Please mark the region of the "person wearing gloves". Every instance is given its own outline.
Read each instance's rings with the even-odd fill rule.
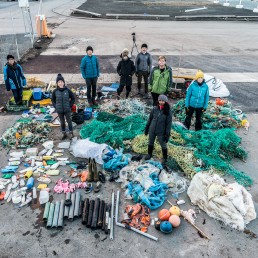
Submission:
[[[7,62],[5,66],[4,67],[4,72],[3,70],[4,75],[4,79],[7,91],[13,90],[12,91],[16,105],[22,105],[23,89],[24,86],[26,86],[26,79],[23,73],[22,67],[16,62],[14,56],[10,55],[7,55]]]
[[[166,65],[166,60],[165,56],[159,56],[158,62],[158,66],[154,67],[151,72],[149,84],[149,89],[152,95],[153,101],[153,106],[157,105],[158,98],[160,94],[164,94],[165,95],[169,93],[171,89],[172,85],[172,68]]]
[[[128,98],[131,91],[132,81],[132,77],[135,72],[135,68],[134,63],[128,56],[129,55],[129,51],[126,47],[122,52],[120,56],[123,59],[119,61],[117,68],[117,73],[119,74],[120,78],[120,84],[118,89],[117,90],[117,96],[119,100],[120,96],[120,95],[124,88],[125,86],[126,88],[126,98]]]
[[[71,116],[71,108],[75,102],[75,98],[74,95],[70,89],[65,86],[65,81],[62,75],[58,74],[56,79],[57,87],[53,92],[52,97],[52,103],[55,108],[61,123],[62,139],[60,140],[63,140],[67,138],[66,130],[65,125],[65,119],[67,123],[71,140],[73,136],[73,130]]]
[[[167,96],[163,95],[159,95],[158,100],[158,105],[154,106],[150,114],[147,124],[145,128],[145,135],[149,135],[148,151],[148,155],[145,158],[145,160],[151,159],[154,148],[154,143],[157,136],[157,138],[160,145],[161,145],[163,157],[163,163],[164,165],[167,161],[168,152],[167,149],[167,143],[169,139],[170,135],[171,128],[172,122],[172,114],[168,100]]]
[[[100,74],[100,71],[98,59],[94,54],[93,56],[93,49],[90,45],[86,49],[87,56],[86,54],[86,56],[82,58],[80,68],[82,75],[86,82],[87,88],[87,96],[88,102],[90,106],[95,105],[97,105],[96,100],[95,102],[96,95],[97,81]]]
[[[194,112],[195,112],[196,119],[195,126],[195,130],[197,131],[202,129],[202,115],[206,110],[208,105],[209,99],[209,89],[204,79],[204,74],[203,72],[199,70],[196,74],[196,78],[190,85],[187,90],[185,102],[186,116],[184,123],[184,124],[189,130],[191,124],[191,120]]]
[[[138,94],[142,93],[141,92],[141,87],[142,77],[144,80],[145,88],[144,86],[145,93],[144,98],[146,98],[148,93],[148,78],[150,74],[150,72],[152,68],[152,59],[151,55],[147,52],[148,47],[147,44],[143,43],[141,47],[141,51],[137,56],[135,61],[136,73],[137,78]]]

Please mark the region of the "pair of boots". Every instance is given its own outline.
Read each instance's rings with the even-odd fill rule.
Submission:
[[[145,160],[147,160],[151,159],[153,153],[154,147],[153,145],[148,145],[148,155],[146,155]],[[166,164],[167,162],[167,157],[168,155],[167,148],[165,149],[162,148],[163,161],[162,164]]]
[[[88,176],[88,180],[86,181],[90,182],[95,181],[93,182],[98,182],[99,180],[99,174],[97,170],[97,165],[95,159],[93,159],[89,158],[88,169],[89,172]]]
[[[68,133],[64,132],[63,133],[61,140],[65,140],[67,138],[67,134]],[[73,132],[69,132],[69,138],[70,140],[74,137]]]

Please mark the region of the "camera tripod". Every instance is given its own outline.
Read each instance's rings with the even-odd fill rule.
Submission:
[[[136,40],[135,33],[132,33],[133,39],[133,44],[131,52],[131,56],[132,56],[134,48],[136,49],[137,53],[139,53],[138,48],[136,42]]]

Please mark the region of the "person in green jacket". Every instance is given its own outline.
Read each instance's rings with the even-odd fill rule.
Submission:
[[[166,60],[165,56],[159,56],[158,62],[158,66],[154,67],[151,72],[149,84],[149,89],[151,93],[153,101],[153,106],[157,105],[159,95],[163,94],[166,95],[170,92],[172,85],[172,68],[166,65]]]

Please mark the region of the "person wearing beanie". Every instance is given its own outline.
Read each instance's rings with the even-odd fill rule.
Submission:
[[[93,48],[89,45],[86,49],[86,51],[87,55],[82,58],[80,68],[82,75],[86,82],[87,88],[87,96],[88,102],[90,106],[97,105],[96,100],[96,96],[97,82],[98,78],[100,75],[100,71],[98,59],[94,54],[93,56]]]
[[[12,90],[15,102],[18,105],[22,105],[23,89],[26,85],[26,79],[23,72],[22,68],[15,60],[14,56],[9,54],[8,56],[7,54],[7,62],[5,66],[3,71],[4,75],[4,79],[6,87],[7,92],[8,91]]]
[[[73,130],[71,116],[71,109],[74,103],[75,103],[75,99],[74,95],[70,89],[66,87],[64,77],[60,74],[58,74],[56,80],[57,88],[53,91],[52,98],[52,103],[55,108],[57,113],[60,120],[61,126],[62,136],[61,140],[63,140],[67,138],[66,130],[65,125],[65,119],[67,123],[71,140],[73,136]]]
[[[172,68],[166,65],[166,60],[165,56],[159,56],[158,62],[158,66],[154,67],[151,72],[150,76],[149,85],[149,89],[151,93],[153,101],[153,106],[155,106],[158,100],[159,94],[163,94],[167,95],[170,91],[172,86]]]
[[[150,114],[147,124],[145,128],[145,136],[149,135],[148,150],[148,154],[145,158],[145,160],[151,159],[154,148],[154,143],[157,136],[158,141],[161,146],[163,157],[163,163],[164,165],[167,161],[168,152],[167,149],[167,143],[169,139],[170,135],[171,128],[172,122],[172,114],[170,106],[168,102],[168,99],[166,95],[159,95],[158,100],[158,105],[154,106]]]
[[[195,130],[197,131],[202,129],[202,116],[203,114],[206,110],[208,105],[209,99],[209,89],[204,79],[204,74],[203,72],[199,70],[196,74],[195,80],[191,83],[187,90],[185,102],[186,116],[184,123],[184,124],[189,130],[191,124],[191,120],[194,113],[195,112],[196,119],[195,122]]]
[[[128,98],[131,91],[132,81],[132,77],[135,72],[135,68],[134,63],[128,56],[129,54],[129,50],[126,48],[125,48],[120,55],[121,59],[118,64],[117,69],[117,73],[119,74],[120,78],[120,84],[118,89],[117,90],[117,98],[119,99],[124,87],[126,87],[126,98]]]
[[[137,56],[135,60],[135,63],[137,80],[138,94],[141,94],[141,87],[142,77],[144,80],[144,98],[147,98],[148,96],[148,78],[150,74],[150,72],[152,68],[152,59],[151,55],[147,52],[148,48],[147,44],[143,43],[141,47],[141,51]]]

